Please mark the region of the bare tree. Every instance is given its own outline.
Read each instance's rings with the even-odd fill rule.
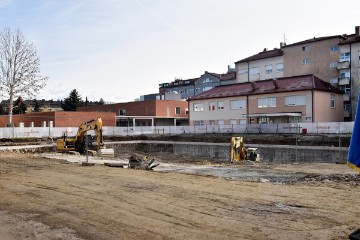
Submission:
[[[48,77],[44,77],[40,76],[40,61],[37,55],[36,47],[32,43],[28,42],[20,30],[13,31],[9,28],[5,28],[0,34],[0,81],[1,91],[4,97],[9,97],[9,108],[8,106],[9,115],[8,124],[11,125],[12,121],[12,114],[14,102],[14,99],[19,96],[34,97],[44,87]]]

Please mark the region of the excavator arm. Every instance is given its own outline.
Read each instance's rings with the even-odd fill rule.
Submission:
[[[98,156],[114,156],[114,149],[105,149],[102,130],[103,124],[101,118],[95,118],[91,120],[83,122],[79,127],[75,137],[68,137],[64,134],[63,138],[57,140],[57,144],[56,145],[57,151],[76,151],[82,153],[86,152],[86,150],[97,151]],[[95,130],[96,135],[93,137],[87,132],[91,130]]]
[[[90,139],[85,139],[86,136],[88,131],[93,130],[96,132],[96,140],[95,142],[96,150],[98,150],[104,147],[102,129],[102,119],[100,118],[95,118],[91,120],[83,122],[79,127],[78,131],[75,138],[76,138],[76,146],[78,146],[79,150],[85,151],[84,150],[86,149],[80,149],[86,147],[85,142],[85,141]]]

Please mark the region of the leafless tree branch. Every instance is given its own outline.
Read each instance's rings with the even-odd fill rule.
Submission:
[[[2,96],[9,98],[9,125],[12,121],[13,100],[20,96],[27,97],[34,97],[45,85],[49,77],[42,77],[40,74],[40,63],[35,46],[31,43],[28,42],[20,30],[13,31],[9,28],[5,28],[0,34],[0,83]]]

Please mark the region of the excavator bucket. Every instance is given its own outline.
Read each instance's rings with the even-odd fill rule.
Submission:
[[[114,150],[111,148],[102,148],[104,149],[99,149],[98,152],[97,151],[99,157],[114,157]]]

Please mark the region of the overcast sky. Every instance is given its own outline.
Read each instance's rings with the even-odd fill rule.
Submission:
[[[221,73],[226,72],[228,65],[261,51],[265,48],[271,49],[279,46],[285,34],[288,44],[314,37],[318,37],[354,33],[355,26],[360,24],[360,0],[303,0],[299,1],[281,0],[65,0],[0,0],[0,25],[1,31],[6,27],[13,29],[19,28],[24,34],[27,40],[35,44],[40,58],[42,75],[50,77],[46,87],[36,98],[60,100],[68,96],[72,89],[77,89],[81,96],[95,102],[102,97],[105,101],[118,102],[132,101],[141,95],[157,93],[159,84],[172,81],[176,78],[185,79],[199,77],[206,71]]]

